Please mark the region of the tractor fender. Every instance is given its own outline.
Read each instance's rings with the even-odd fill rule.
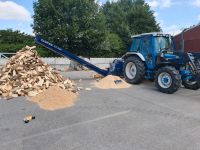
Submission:
[[[126,54],[122,56],[122,60],[123,58],[124,60],[131,56],[136,56],[140,58],[143,62],[145,62],[145,58],[144,57],[141,53],[135,52],[127,52]]]

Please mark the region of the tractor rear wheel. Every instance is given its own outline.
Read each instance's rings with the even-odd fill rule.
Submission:
[[[127,58],[125,61],[123,69],[125,80],[129,83],[133,84],[137,84],[141,83],[144,78],[145,74],[145,66],[141,59],[140,59],[137,57],[136,56],[132,56],[132,57]]]
[[[186,81],[182,81],[182,84],[186,89],[197,90],[200,88],[200,78],[198,75],[196,81],[192,81],[188,80]]]
[[[172,94],[173,93],[177,91],[181,85],[181,77],[178,71],[173,67],[166,66],[168,67],[163,67],[158,70],[156,74],[155,82],[155,86],[159,89],[158,90],[164,93]]]

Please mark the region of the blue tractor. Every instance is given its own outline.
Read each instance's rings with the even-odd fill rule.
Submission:
[[[174,51],[175,47],[172,38],[169,34],[155,33],[148,33],[144,34],[133,36],[133,40],[130,52],[126,53],[121,59],[115,61],[113,65],[115,69],[111,69],[119,72],[116,73],[123,75],[127,82],[133,84],[137,84],[141,83],[144,78],[150,80],[155,81],[155,85],[160,92],[171,94],[177,91],[182,84],[186,88],[196,90],[200,88],[200,62],[199,58],[200,54],[198,53],[190,53],[178,52]],[[123,69],[118,66],[123,65]]]

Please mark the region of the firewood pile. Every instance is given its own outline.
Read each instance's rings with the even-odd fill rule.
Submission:
[[[50,66],[42,61],[37,54],[36,47],[32,47],[26,46],[27,47],[23,48],[19,51],[12,57],[10,59],[4,67],[0,69],[0,94],[2,98],[9,99],[14,97],[23,96],[35,96],[51,86],[59,86],[63,89],[66,89],[73,92],[77,92],[75,85],[70,79],[64,80],[63,77]]]

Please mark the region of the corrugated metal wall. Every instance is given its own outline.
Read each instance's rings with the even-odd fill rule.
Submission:
[[[181,50],[182,50],[183,43],[182,42],[182,37],[184,40],[184,49],[185,51],[200,52],[200,25],[197,25],[197,26],[187,30],[180,34],[176,36],[175,37],[176,50],[180,51]]]

